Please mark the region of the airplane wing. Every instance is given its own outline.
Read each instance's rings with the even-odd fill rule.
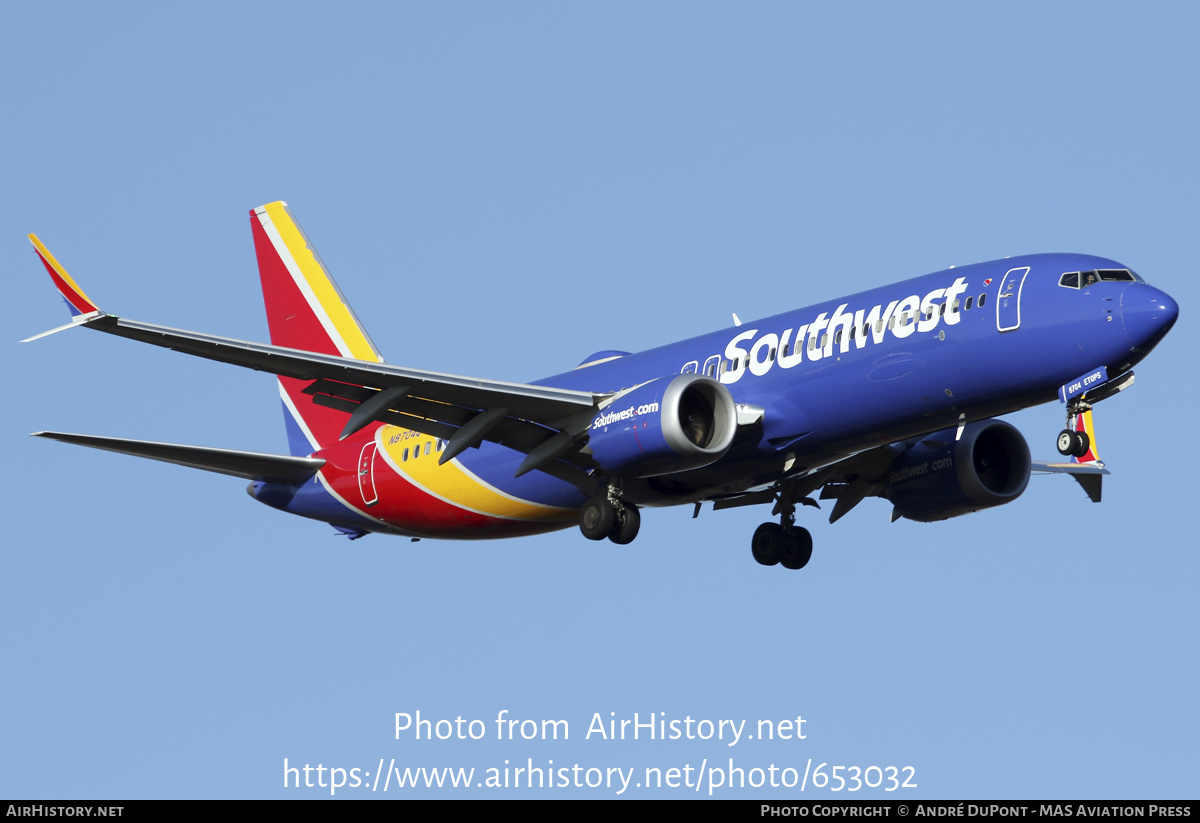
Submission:
[[[600,407],[614,395],[460,376],[223,337],[125,319],[99,310],[35,235],[29,235],[37,253],[73,315],[71,323],[30,338],[26,342],[67,328],[84,327],[209,359],[310,382],[306,392],[313,395],[314,402],[352,413],[342,435],[343,439],[377,419],[449,441],[439,460],[443,463],[485,439],[528,455],[518,473],[539,469],[583,488],[592,484],[588,471],[594,464],[580,448],[583,435]]]
[[[313,382],[307,390],[318,403],[353,412],[343,437],[377,419],[450,441],[441,458],[443,463],[486,438],[531,456],[522,469],[551,469],[554,462],[564,457],[577,471],[561,466],[550,472],[575,485],[587,484],[588,459],[573,449],[601,405],[610,395],[461,376],[313,353],[139,322],[100,312],[71,324],[225,363]]]
[[[798,504],[821,507],[810,495],[820,490],[819,500],[835,500],[829,519],[830,523],[836,522],[867,497],[887,497],[888,475],[905,452],[919,444],[945,448],[951,439],[933,435],[878,446],[824,465],[818,465],[769,486],[713,498],[715,510],[775,502],[775,514]],[[1094,445],[1083,460],[1078,458],[1071,462],[1028,461],[1029,472],[1066,474],[1074,478],[1093,502],[1100,503],[1103,476],[1111,472],[1095,457]],[[1094,434],[1089,413],[1080,416],[1078,429]],[[993,426],[1001,421],[981,421],[975,425]],[[904,514],[897,507],[892,514],[893,521]]]
[[[510,416],[550,425],[592,408],[608,395],[455,375],[319,354],[134,321],[108,314],[101,313],[76,325],[217,361],[308,381],[322,380],[378,389],[406,388],[405,395],[476,410],[506,407]]]
[[[1081,486],[1092,502],[1099,503],[1101,499],[1102,477],[1111,473],[1100,462],[1068,463],[1058,463],[1040,462],[1034,461],[1031,465],[1031,471],[1038,473],[1059,473],[1071,475]]]

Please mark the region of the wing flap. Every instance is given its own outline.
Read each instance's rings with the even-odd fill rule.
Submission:
[[[398,403],[389,403],[386,409],[373,414],[373,419],[432,436],[448,440],[477,414],[477,410],[407,396]],[[524,454],[529,454],[555,436],[559,428],[546,426],[530,421],[509,416],[498,422],[483,435],[483,439],[507,447]],[[351,413],[379,393],[362,387],[325,380],[318,380],[305,389],[306,393],[313,394],[315,403]],[[583,442],[576,441],[555,457],[585,471],[596,467],[595,462],[580,451]]]

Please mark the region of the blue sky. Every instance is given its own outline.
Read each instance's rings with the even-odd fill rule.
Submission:
[[[860,4],[352,4],[90,5],[6,4],[0,14],[4,162],[0,164],[0,255],[7,308],[0,325],[8,401],[0,412],[10,470],[3,497],[7,535],[0,556],[0,797],[328,797],[329,789],[283,789],[284,762],[375,772],[381,759],[403,766],[600,768],[697,767],[914,766],[916,790],[716,789],[719,797],[1195,797],[1200,561],[1191,522],[1197,487],[1185,424],[1194,403],[1197,196],[1196,7],[1190,4]],[[43,428],[284,453],[282,417],[271,377],[81,331],[17,344],[67,317],[23,235],[35,230],[102,308],[132,318],[257,340],[267,338],[246,211],[274,199],[287,200],[386,358],[396,364],[519,381],[564,371],[596,349],[636,350],[826,299],[946,267],[1034,251],[1083,251],[1122,260],[1180,302],[1179,325],[1137,372],[1137,386],[1097,408],[1100,453],[1113,471],[1096,506],[1067,478],[1036,478],[1015,504],[938,524],[888,523],[888,504],[869,500],[836,525],[806,509],[815,558],[801,574],[756,566],[747,545],[766,509],[646,511],[640,538],[628,548],[587,542],[574,529],[541,538],[471,544],[372,537],[350,543],[325,526],[259,506],[230,478],[32,439]],[[805,740],[584,740],[592,716],[631,717],[805,721]],[[395,739],[395,713],[486,722],[484,741]],[[339,791],[337,796],[613,797],[610,787],[528,790]],[[510,718],[568,720],[570,741],[496,741],[494,718],[504,709]],[[1013,415],[1038,457],[1051,457],[1062,414],[1057,404]],[[691,797],[692,789],[629,789],[624,796]]]

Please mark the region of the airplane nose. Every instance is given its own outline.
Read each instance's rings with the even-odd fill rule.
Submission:
[[[1140,350],[1143,355],[1155,346],[1172,327],[1178,318],[1179,309],[1177,302],[1163,291],[1143,283],[1132,283],[1122,292],[1120,313],[1125,332],[1136,349]]]

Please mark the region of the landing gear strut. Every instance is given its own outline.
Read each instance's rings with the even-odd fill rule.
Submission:
[[[585,502],[580,512],[580,529],[584,536],[591,540],[601,540],[607,537],[615,544],[624,545],[631,543],[637,536],[640,526],[640,512],[637,507],[619,500],[614,490],[610,489],[608,495],[594,497]]]
[[[767,566],[780,565],[791,570],[798,570],[806,566],[811,558],[813,547],[812,537],[807,529],[795,525],[795,505],[786,486],[780,493],[780,497],[773,512],[780,515],[780,523],[766,522],[757,528],[752,539],[752,555],[757,562]]]

